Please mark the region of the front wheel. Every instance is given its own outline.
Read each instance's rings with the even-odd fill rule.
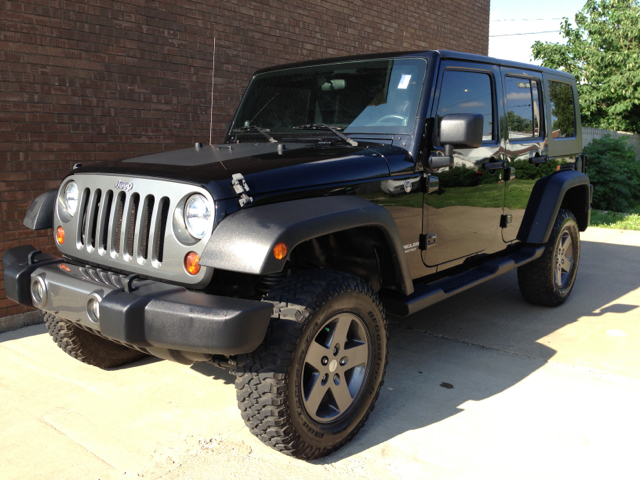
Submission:
[[[525,300],[533,304],[553,307],[558,306],[565,302],[572,291],[577,273],[580,256],[580,240],[579,231],[575,217],[571,211],[566,209],[560,209],[550,236],[543,254],[539,259],[518,268],[518,281],[520,290]]]
[[[372,411],[382,385],[387,361],[387,327],[382,305],[372,288],[358,277],[319,269],[295,275],[271,291],[266,300],[274,303],[274,315],[263,343],[255,352],[238,357],[236,385],[238,404],[245,422],[256,436],[266,444],[284,453],[306,460],[322,457],[336,450],[354,437]]]

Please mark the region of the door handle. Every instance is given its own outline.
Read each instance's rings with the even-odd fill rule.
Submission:
[[[544,155],[546,156],[536,156],[529,159],[529,162],[536,165],[549,162],[548,161],[548,156]]]
[[[485,170],[493,170],[502,169],[506,167],[506,163],[503,159],[498,161],[494,161],[486,162],[482,165]]]

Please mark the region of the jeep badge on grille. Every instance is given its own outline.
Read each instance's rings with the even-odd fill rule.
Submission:
[[[122,180],[118,180],[118,181],[115,185],[116,190],[117,189],[121,189],[127,192],[133,189],[133,183],[129,182],[123,182]]]

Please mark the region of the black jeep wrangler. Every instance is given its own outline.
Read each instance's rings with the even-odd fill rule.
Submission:
[[[385,312],[406,316],[515,268],[523,297],[534,305],[559,306],[569,297],[579,268],[580,232],[589,227],[592,190],[585,171],[576,83],[572,75],[544,68],[449,51],[427,51],[331,59],[263,69],[253,77],[222,144],[146,156],[113,164],[76,166],[56,190],[41,195],[31,205],[23,224],[32,229],[52,228],[61,259],[24,245],[4,252],[4,283],[9,299],[46,311],[46,325],[56,344],[79,361],[107,369],[149,354],[183,363],[210,362],[235,372],[238,406],[247,425],[266,445],[304,460],[324,456],[348,442],[364,424],[380,392],[386,368],[388,339]]]

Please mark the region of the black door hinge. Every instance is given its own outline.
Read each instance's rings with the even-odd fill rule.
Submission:
[[[508,225],[512,223],[512,214],[508,214],[504,215],[501,215],[500,220],[500,228],[507,228]]]
[[[426,250],[431,247],[437,244],[437,234],[433,233],[428,233],[426,234],[420,234],[419,239],[419,249],[422,250]]]

